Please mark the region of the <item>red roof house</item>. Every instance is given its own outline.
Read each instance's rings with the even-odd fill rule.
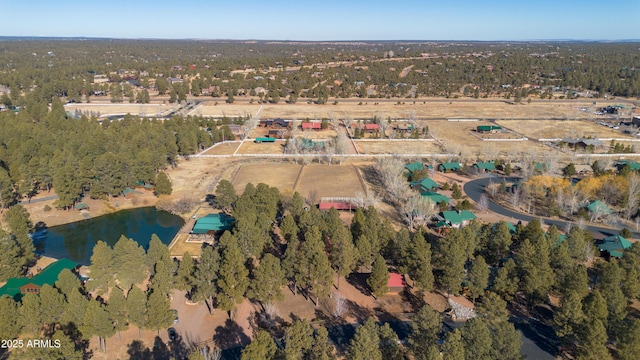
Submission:
[[[379,130],[379,124],[373,124],[369,123],[364,125],[364,130],[369,131],[375,131]]]
[[[319,122],[304,122],[302,123],[301,124],[301,128],[304,130],[308,129],[319,130],[321,129],[321,123]]]
[[[389,278],[388,283],[389,293],[399,293],[403,291],[406,286],[403,275],[402,275],[398,273],[389,273]]]

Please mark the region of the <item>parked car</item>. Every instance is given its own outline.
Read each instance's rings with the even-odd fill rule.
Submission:
[[[174,324],[177,324],[179,322],[178,311],[177,309],[172,309],[174,317]]]

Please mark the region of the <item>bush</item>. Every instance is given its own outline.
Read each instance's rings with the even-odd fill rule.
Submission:
[[[43,209],[45,212],[51,211],[52,209],[49,205],[45,205]]]

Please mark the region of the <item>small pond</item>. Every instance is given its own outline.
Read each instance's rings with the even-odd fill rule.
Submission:
[[[147,250],[152,234],[156,234],[162,242],[168,245],[184,224],[183,218],[164,211],[159,211],[152,207],[129,209],[81,221],[48,228],[46,232],[42,231],[34,233],[33,239],[38,254],[55,258],[65,258],[70,259],[82,265],[89,265],[94,245],[100,240],[104,241],[112,247],[122,235],[135,240]]]

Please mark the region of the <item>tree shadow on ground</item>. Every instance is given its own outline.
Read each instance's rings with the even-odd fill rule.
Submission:
[[[400,294],[402,301],[411,305],[413,312],[416,312],[426,305],[426,303],[424,300],[424,295],[422,291],[418,291],[415,295],[407,286]]]
[[[514,325],[516,329],[521,331],[525,337],[529,339],[542,350],[552,355],[556,355],[561,344],[560,340],[557,336],[551,322],[553,318],[553,310],[547,306],[535,306],[531,308],[527,306],[523,299],[517,299],[509,303],[508,308],[511,315],[510,320]]]
[[[131,360],[151,360],[153,359],[151,350],[145,346],[143,342],[139,340],[135,340],[128,345],[127,353]]]
[[[369,287],[366,281],[370,275],[369,273],[351,273],[346,279],[348,283],[354,287],[363,294],[367,296],[371,296],[372,295],[370,291]]]
[[[224,350],[243,346],[250,343],[250,339],[244,332],[242,328],[234,321],[230,319],[227,319],[224,326],[219,326],[215,329],[214,340],[218,348]]]

